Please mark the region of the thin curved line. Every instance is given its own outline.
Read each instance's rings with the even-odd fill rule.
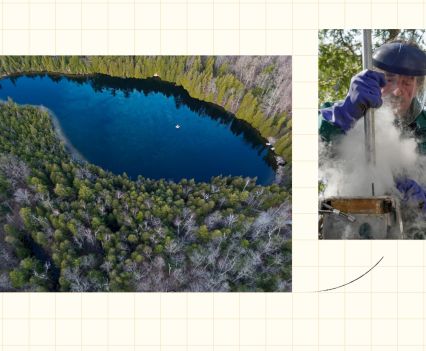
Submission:
[[[382,256],[382,257],[377,263],[364,273],[362,275],[351,281],[342,285],[336,287],[323,290],[315,291],[318,292],[324,292],[334,290],[343,287],[352,283],[361,278],[367,274],[373,269],[383,260],[384,256]]]

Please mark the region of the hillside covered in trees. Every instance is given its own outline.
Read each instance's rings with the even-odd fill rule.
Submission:
[[[291,196],[285,188],[278,185],[258,186],[253,179],[237,177],[215,177],[207,184],[184,179],[178,182],[140,178],[133,180],[124,175],[115,175],[91,164],[72,159],[56,135],[48,111],[35,107],[18,105],[9,100],[0,105],[0,291],[289,291],[291,286]],[[223,58],[222,63],[203,58],[60,57],[1,57],[2,74],[35,71],[50,71],[80,74],[97,72],[118,76],[146,77],[158,74],[163,79],[182,85],[194,96],[204,100],[218,102],[255,126],[260,124],[277,139],[277,150],[280,141],[289,138],[290,119],[284,102],[268,106],[277,97],[270,91],[256,91],[259,85],[236,79],[239,58]],[[271,62],[281,58],[272,58],[268,70],[277,69]],[[255,81],[263,75],[254,69]],[[276,119],[281,114],[283,123]],[[172,62],[177,69],[170,69]]]
[[[5,56],[0,58],[0,75],[17,74],[23,72],[52,72],[81,75],[99,73],[117,77],[147,78],[157,76],[166,81],[181,85],[192,97],[219,105],[239,118],[247,122],[260,132],[262,136],[271,140],[274,145],[276,153],[291,164],[291,99],[292,65],[290,56],[213,56],[209,57],[189,56],[72,56]]]

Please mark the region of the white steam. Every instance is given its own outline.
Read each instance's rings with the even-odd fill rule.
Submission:
[[[327,185],[324,193],[324,197],[337,196],[372,196],[372,182],[374,182],[375,196],[396,193],[394,177],[403,174],[415,180],[418,168],[419,156],[416,150],[417,145],[414,138],[401,138],[400,130],[394,125],[394,115],[389,107],[385,106],[375,110],[376,167],[371,167],[366,160],[364,126],[363,119],[359,120],[353,128],[332,148],[320,142],[320,168],[319,173],[320,177]]]
[[[426,190],[426,157],[421,155],[417,151],[417,144],[414,137],[402,137],[400,129],[394,125],[395,117],[390,107],[383,106],[375,111],[376,166],[372,167],[367,164],[365,150],[364,120],[362,119],[345,135],[332,146],[320,142],[320,158],[319,173],[320,179],[326,186],[320,197],[325,198],[333,196],[372,196],[372,185],[374,181],[375,196],[392,195],[402,200],[403,196],[395,186],[395,179],[404,176],[414,180]],[[426,239],[426,215],[415,205],[401,201],[401,207],[405,237],[411,239]]]

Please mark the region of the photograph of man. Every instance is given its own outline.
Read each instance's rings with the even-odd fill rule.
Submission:
[[[335,103],[320,101],[319,118],[320,152],[320,192],[320,238],[341,239],[393,239],[414,238],[423,239],[426,229],[424,213],[426,213],[426,180],[421,171],[425,164],[426,144],[425,80],[426,70],[426,54],[423,49],[414,39],[422,44],[423,31],[402,31],[382,30],[376,32],[376,49],[368,48],[368,39],[361,38],[361,31],[351,39],[363,39],[363,69],[351,77],[346,96],[342,100]]]

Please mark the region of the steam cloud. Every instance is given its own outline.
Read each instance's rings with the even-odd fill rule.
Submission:
[[[400,129],[394,124],[395,116],[389,106],[384,104],[381,108],[375,110],[375,133],[376,163],[375,167],[369,165],[366,159],[365,146],[364,122],[362,118],[342,139],[335,142],[331,147],[320,141],[319,152],[319,179],[326,184],[325,190],[320,194],[320,198],[325,198],[333,196],[372,196],[372,182],[374,182],[375,196],[392,195],[402,200],[402,194],[395,188],[395,178],[405,176],[414,180],[426,189],[426,157],[419,155],[416,149],[417,143],[413,137],[402,137]],[[403,215],[410,224],[411,230],[426,236],[426,226],[425,217],[419,212],[402,204]],[[414,234],[408,236],[414,238]]]

